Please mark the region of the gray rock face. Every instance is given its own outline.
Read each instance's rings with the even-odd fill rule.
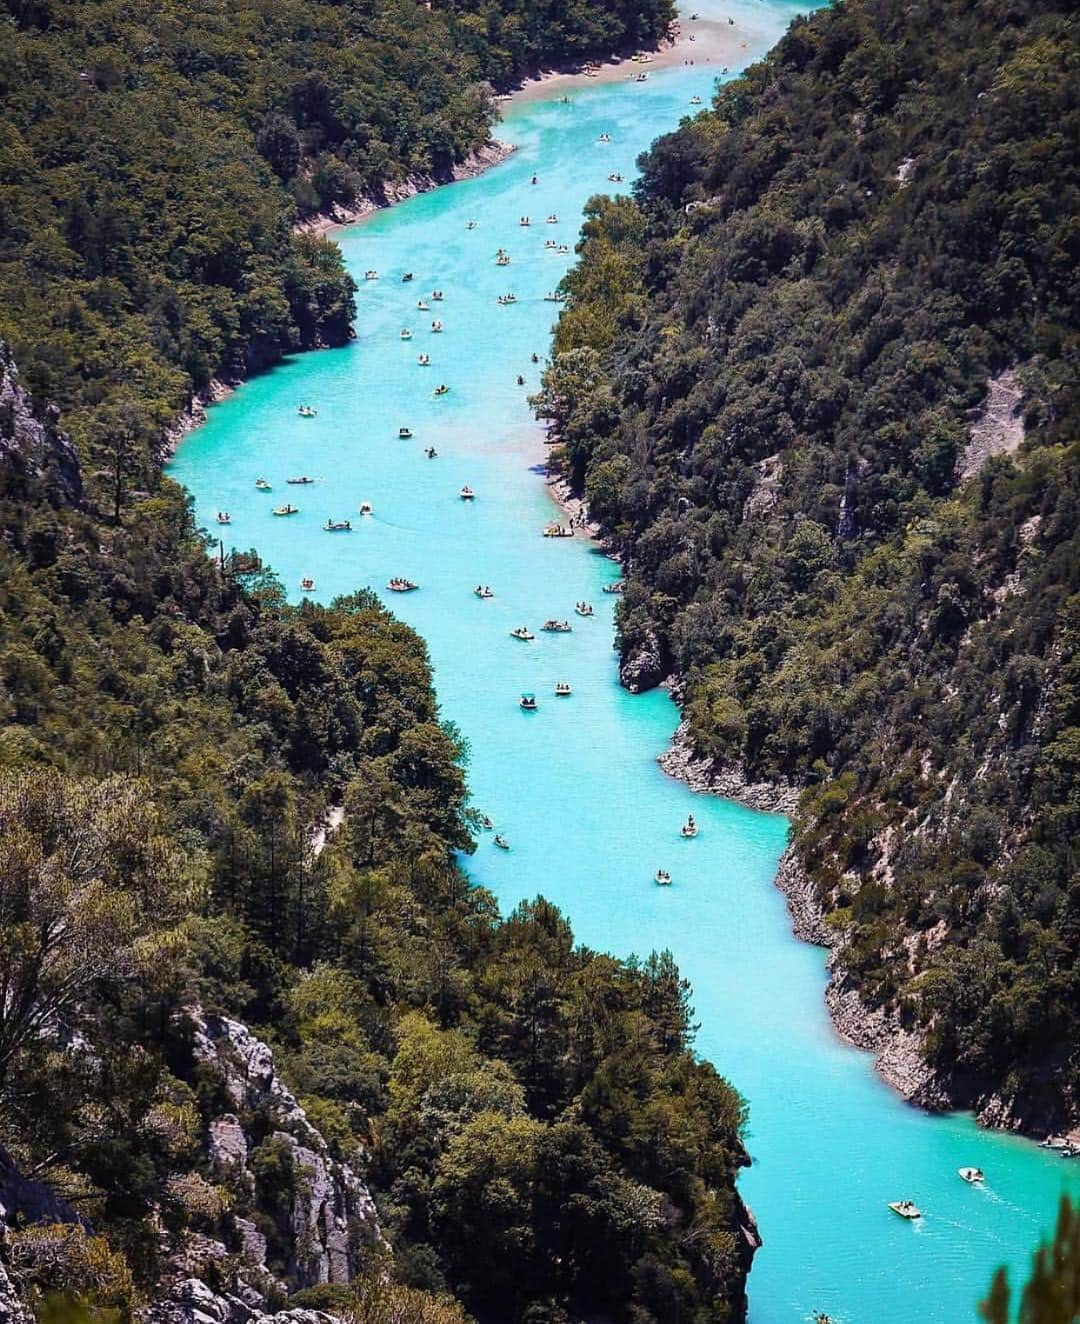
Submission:
[[[272,1139],[290,1152],[292,1168],[298,1175],[282,1234],[287,1247],[286,1273],[294,1287],[306,1287],[321,1283],[348,1283],[358,1273],[365,1249],[382,1243],[375,1205],[364,1182],[348,1165],[332,1159],[325,1141],[276,1072],[270,1048],[241,1023],[195,1010],[188,1013],[194,1030],[193,1049],[196,1060],[219,1072],[224,1090],[235,1111],[217,1116],[209,1125],[208,1150],[217,1178],[252,1198],[256,1205],[265,1205],[257,1178],[249,1166],[250,1144],[239,1117],[257,1111],[273,1124]],[[243,1243],[243,1259],[265,1270],[266,1238],[249,1219],[235,1220]]]
[[[22,1303],[9,1277],[2,1261],[0,1261],[0,1324],[33,1324],[33,1317],[31,1313]]]
[[[632,649],[622,660],[620,666],[620,681],[632,694],[652,689],[659,685],[666,673],[658,638],[654,633],[650,632],[643,643]]]
[[[17,370],[10,349],[5,342],[0,341],[0,486],[16,497],[43,499],[55,504],[78,504],[82,495],[82,481],[78,459],[70,441],[59,425],[59,409],[49,403],[39,417],[35,412],[31,398],[19,382]]]
[[[278,1324],[333,1324],[332,1317],[319,1311],[299,1309],[269,1312],[254,1305],[237,1294],[215,1292],[200,1278],[188,1278],[177,1284],[169,1300],[156,1303],[141,1313],[141,1319],[147,1324],[263,1324],[271,1320]]]

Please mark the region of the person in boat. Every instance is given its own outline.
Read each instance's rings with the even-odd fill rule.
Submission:
[[[444,384],[440,384],[435,390],[434,395],[438,396],[442,396],[448,393],[450,388]]]
[[[426,457],[430,459],[437,457],[437,452],[434,447],[428,447],[425,451]]]
[[[535,364],[539,363],[539,357],[534,351],[531,355],[531,362]]]
[[[538,180],[538,176],[534,173],[531,179],[531,185],[537,185],[539,181]]]
[[[525,378],[519,374],[517,378],[517,385],[521,386],[525,385]]]

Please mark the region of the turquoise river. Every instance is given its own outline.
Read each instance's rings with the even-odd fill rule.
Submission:
[[[508,161],[478,178],[425,194],[336,234],[360,286],[356,341],[339,350],[303,355],[244,385],[181,445],[170,470],[193,494],[202,524],[230,511],[229,544],[259,549],[297,600],[309,575],[320,599],[405,575],[422,586],[412,594],[384,596],[429,643],[442,710],[468,737],[473,799],[512,844],[504,854],[486,833],[466,867],[508,907],[541,892],[568,912],[579,941],[621,954],[669,947],[694,986],[699,1051],[731,1078],[751,1103],[747,1144],[754,1161],[740,1183],[765,1238],[750,1280],[752,1324],[794,1324],[820,1310],[847,1324],[910,1320],[965,1324],[997,1263],[1022,1273],[1067,1184],[1080,1193],[1080,1167],[1008,1135],[983,1132],[968,1115],[930,1117],[904,1104],[875,1076],[870,1058],[838,1041],[823,1005],[824,955],[792,937],[784,900],[772,883],[787,820],[693,793],[663,775],[655,761],[675,727],[678,712],[662,690],[634,697],[619,687],[612,643],[612,596],[600,592],[618,570],[585,539],[543,539],[540,531],[556,515],[542,477],[543,437],[528,409],[559,306],[546,300],[570,262],[585,200],[632,177],[637,153],[711,92],[718,65],[698,63],[655,71],[643,84],[623,78],[509,106],[498,134],[520,148]],[[747,43],[740,61],[766,51],[796,11],[793,5],[736,0],[712,16],[734,15]],[[910,1196],[925,1213],[917,1225],[895,1218],[886,1203]],[[956,1170],[970,1163],[986,1170],[986,1188],[967,1186]],[[570,635],[538,632],[549,616],[572,620]],[[689,810],[702,826],[696,841],[678,836]],[[289,498],[301,508],[291,519],[273,518],[271,508]],[[352,520],[352,533],[326,534],[327,518]],[[307,488],[285,487],[285,478],[303,472],[319,479]],[[536,692],[539,712],[519,711],[522,690]],[[532,644],[509,637],[519,623],[537,632]],[[596,604],[591,620],[573,615],[579,598]],[[437,287],[445,296],[428,311],[415,307]],[[652,883],[658,866],[672,873],[670,889]],[[570,681],[573,697],[555,699],[554,683]],[[482,602],[471,590],[490,583],[496,597]],[[317,407],[316,418],[297,418],[301,401]],[[511,266],[494,265],[498,247],[510,250]],[[255,490],[257,475],[274,484],[270,493]],[[464,483],[477,493],[472,503],[458,498]],[[508,290],[518,295],[514,306],[496,304]]]

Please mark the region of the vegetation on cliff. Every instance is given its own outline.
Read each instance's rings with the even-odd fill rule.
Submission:
[[[232,378],[268,365],[289,351],[345,341],[354,314],[353,285],[333,244],[292,233],[296,219],[415,171],[442,173],[488,139],[493,113],[490,90],[539,63],[657,41],[672,14],[670,0],[521,5],[514,0],[471,0],[450,6],[406,0],[336,3],[325,0],[269,0],[257,3],[2,0],[0,24],[0,336],[12,345],[25,380],[41,399],[57,402],[86,463],[89,482],[121,465],[135,488],[151,487],[163,430],[214,377]]]
[[[1080,753],[1077,644],[1080,626],[1076,280],[1080,186],[1076,16],[1061,4],[851,1],[797,22],[768,58],[719,90],[713,107],[652,147],[634,199],[594,199],[540,404],[563,442],[557,456],[625,555],[630,577],[618,618],[624,656],[655,655],[685,679],[685,709],[695,750],[756,780],[787,777],[804,785],[794,844],[842,945],[841,964],[864,998],[923,1032],[926,1054],[955,1101],[989,1106],[989,1118],[1050,1128],[1080,1105],[1080,896],[1075,869]]]

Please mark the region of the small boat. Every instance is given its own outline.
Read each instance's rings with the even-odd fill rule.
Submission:
[[[538,706],[537,701],[533,693],[523,693],[520,698],[519,703],[519,707],[525,711],[538,711]]]
[[[316,416],[317,412],[312,406],[302,405],[298,407],[298,415],[305,418],[311,418]]]
[[[328,518],[326,524],[323,526],[325,531],[332,532],[347,531],[351,531],[352,528],[350,520],[343,520],[335,521]]]
[[[474,595],[481,599],[489,599],[494,597],[493,591],[490,586],[482,585],[478,585],[474,590]]]
[[[541,628],[546,632],[568,633],[572,631],[572,628],[568,621],[561,621],[554,619],[548,619]]]
[[[622,174],[617,172],[609,174],[608,178],[609,182],[618,183],[624,182]]]
[[[291,504],[288,504],[275,508],[272,513],[276,516],[289,516],[293,514],[298,513],[299,509]]]
[[[557,247],[556,241],[552,240],[546,240],[544,246],[546,251],[555,250]]]
[[[426,353],[421,353],[417,359],[418,366],[430,366],[431,361],[430,356]]]
[[[921,1218],[921,1212],[911,1200],[901,1200],[894,1202],[889,1202],[888,1208],[902,1218],[910,1220],[916,1220]]]
[[[669,872],[663,869],[658,869],[655,876],[655,881],[657,885],[664,886],[671,886],[671,876]]]
[[[400,339],[404,341],[410,340],[412,337],[412,331],[404,327],[400,332]]]
[[[531,220],[528,216],[524,216],[519,219],[519,226],[526,227],[531,226]]]
[[[433,446],[425,449],[424,455],[429,459],[436,458],[438,453]]]
[[[414,435],[411,429],[407,427],[399,427],[398,435],[399,439],[411,439]]]
[[[227,525],[231,523],[231,515],[227,512],[218,512],[216,518],[219,525]]]
[[[442,290],[434,290],[431,295],[432,301],[439,302],[443,301],[444,296]]]
[[[547,538],[571,538],[574,536],[572,528],[559,524],[553,524],[545,527],[543,531],[543,536]]]
[[[647,81],[648,75],[643,72],[636,75],[635,81],[639,83],[643,83]]]
[[[572,689],[569,683],[564,681],[560,681],[555,683],[555,695],[559,697],[569,697],[572,693]]]
[[[570,250],[568,245],[564,244],[560,244],[558,251],[561,254],[565,255],[569,254]],[[560,301],[562,301],[560,297]]]
[[[511,261],[510,254],[501,251],[496,258],[496,265],[501,266],[508,266]]]
[[[377,271],[373,269],[370,269],[365,272],[365,279],[370,281],[377,279],[378,275]]]
[[[606,144],[610,143],[611,139],[610,134],[606,133],[601,133],[598,139],[599,143]]]
[[[482,830],[489,831],[493,829],[493,821],[488,815],[483,815],[480,819],[480,826]]]
[[[557,214],[552,214],[546,217],[546,224],[558,224],[558,218]]]
[[[698,106],[702,104],[702,97],[694,95],[690,100],[690,105]]]
[[[310,485],[316,481],[313,477],[305,475],[291,477],[286,480],[288,485]]]
[[[493,844],[497,847],[503,850],[509,850],[510,848],[509,842],[500,834],[496,834],[493,840]]]
[[[359,513],[364,516],[369,516],[373,514],[373,508],[371,503],[367,501],[362,501],[359,506]]]
[[[975,1184],[982,1183],[985,1179],[985,1175],[981,1169],[976,1167],[962,1167],[958,1169],[958,1175],[966,1182],[970,1184]]]
[[[565,296],[558,292],[548,292],[544,297],[545,301],[557,303],[561,303],[565,301]]]
[[[431,333],[441,333],[443,330],[443,326],[442,321],[436,320],[432,322],[431,329]]]
[[[413,280],[413,274],[410,270],[410,272],[403,273],[401,279],[403,283],[409,282]]]
[[[624,589],[624,581],[618,580],[610,584],[602,585],[602,591],[608,594],[614,594],[618,595],[623,593]]]
[[[426,301],[422,300],[418,300],[416,307],[420,311],[430,311],[430,305]]]
[[[478,222],[474,220],[469,220],[466,226],[467,230],[473,230],[477,228]]]
[[[535,637],[525,626],[520,626],[510,631],[511,636],[522,641],[533,641]]]
[[[497,301],[500,306],[508,306],[517,302],[517,296],[511,292],[498,297]]]
[[[450,388],[447,385],[443,384],[434,389],[433,396],[438,397],[442,397],[449,393]]]
[[[272,490],[269,482],[263,478],[258,478],[255,482],[255,488],[260,491],[268,491]]]
[[[591,604],[585,601],[576,603],[575,610],[578,615],[584,617],[590,617],[594,615],[594,610]]]
[[[681,829],[681,836],[684,838],[693,838],[697,836],[698,832],[698,827],[692,815],[689,815],[687,820]]]
[[[315,588],[315,581],[309,577],[305,577],[300,580],[300,587],[305,593],[310,592]]]
[[[402,593],[416,590],[419,586],[414,581],[399,577],[394,577],[389,580],[386,587],[391,591]]]
[[[459,494],[460,499],[468,501],[474,499],[475,495],[474,491],[467,484],[460,489]]]

